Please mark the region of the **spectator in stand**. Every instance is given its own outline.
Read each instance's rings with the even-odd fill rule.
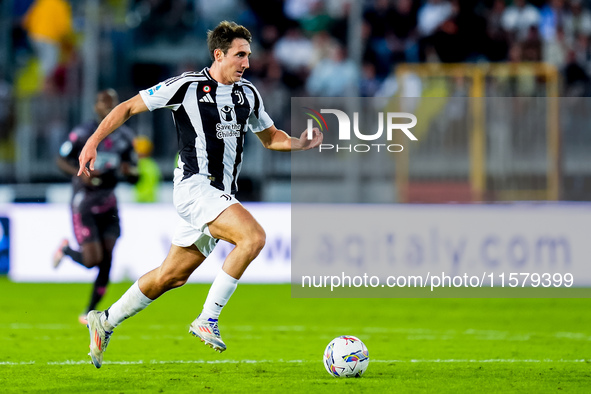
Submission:
[[[209,0],[194,0],[200,23],[202,24],[202,27],[205,31],[214,29],[220,21],[227,20],[237,20],[243,11],[241,0],[217,0],[213,1]]]
[[[522,60],[526,62],[542,62],[542,41],[537,27],[531,26],[529,30],[528,34],[521,44],[522,48]]]
[[[72,48],[73,39],[72,12],[70,5],[66,0],[36,0],[29,9],[23,20],[23,26],[32,42],[35,51],[41,63],[41,71],[44,81],[46,90],[53,90],[55,82],[53,79],[60,63],[60,58],[65,49]]]
[[[359,73],[354,63],[346,57],[345,49],[340,44],[333,49],[330,57],[322,60],[313,68],[306,83],[306,90],[311,96],[341,97],[349,95],[356,90],[355,88],[359,81]]]
[[[488,38],[488,42],[484,49],[485,54],[489,61],[497,62],[506,60],[508,56],[509,46],[509,37],[502,25],[502,17],[506,8],[505,4],[505,0],[494,0],[493,4],[490,10],[486,13],[487,29],[486,33]]]
[[[414,62],[418,61],[418,45],[417,22],[417,10],[413,5],[412,0],[396,0],[390,14],[391,35],[387,37],[389,47],[392,51],[392,58],[394,62]]]
[[[13,57],[13,62],[22,65],[29,56],[30,53],[33,49],[25,31],[23,24],[23,19],[34,0],[21,0],[17,1],[13,1],[12,10],[12,14],[6,20],[10,20],[11,26],[10,32]]]
[[[392,62],[392,53],[387,41],[387,36],[392,36],[392,12],[389,0],[374,0],[370,8],[365,12],[363,17],[369,27],[368,50],[374,53],[376,61],[376,72],[380,75],[386,75],[390,70]]]
[[[419,61],[425,61],[433,52],[433,45],[432,40],[434,35],[443,23],[451,17],[453,12],[453,8],[450,2],[446,0],[429,0],[418,10],[417,21],[417,27],[420,38],[419,41]]]
[[[186,17],[189,10],[189,2],[182,0],[136,0],[131,13],[137,20],[138,26],[136,30],[136,42],[143,44],[152,44],[156,41],[161,40],[172,42],[177,42],[183,39],[184,36],[189,33],[191,28]],[[219,0],[214,3],[218,4],[223,0]]]
[[[270,25],[283,28],[287,25],[287,18],[284,13],[284,0],[267,0],[263,1],[257,0],[244,0],[247,6],[258,21],[258,26],[265,26]]]
[[[555,39],[556,32],[558,28],[564,26],[566,12],[564,0],[550,0],[542,9],[541,8],[539,29],[542,40],[547,42]]]
[[[557,67],[557,69],[561,70],[565,67],[567,59],[567,55],[569,50],[569,46],[566,41],[564,31],[562,26],[558,26],[555,34],[553,38],[549,40],[545,40],[543,44],[543,61],[546,63],[551,64]]]
[[[314,50],[311,40],[304,36],[299,26],[295,25],[288,29],[285,35],[276,42],[273,52],[275,57],[284,70],[284,82],[290,89],[298,89],[304,85],[310,69],[311,59],[310,55]]]
[[[346,45],[348,40],[349,19],[349,15],[351,11],[351,2],[356,0],[326,0],[328,3],[327,7],[331,16],[333,19],[329,33],[343,45]],[[340,1],[340,6],[336,6]]]
[[[280,37],[280,33],[278,27],[274,25],[264,25],[260,30],[260,37],[259,44],[263,50],[267,51],[271,51],[276,43]]]
[[[326,10],[333,20],[336,20],[347,16],[350,10],[351,5],[355,0],[322,0],[324,4]]]
[[[574,43],[580,33],[586,36],[591,35],[591,13],[588,9],[583,7],[583,0],[571,0],[570,7],[570,11],[564,15],[564,22],[563,26],[567,42]]]
[[[147,136],[138,136],[133,141],[133,145],[138,157],[137,169],[138,175],[138,180],[134,187],[135,197],[135,201],[141,203],[150,203],[158,201],[159,186],[162,179],[162,175],[157,163],[152,157],[153,145],[152,141]]]
[[[583,67],[577,60],[576,54],[573,50],[569,50],[567,56],[566,65],[563,70],[564,84],[565,84],[564,91],[564,95],[568,97],[571,96],[589,96],[589,84],[590,80],[589,76]]]
[[[501,21],[503,27],[510,35],[511,41],[522,41],[527,37],[530,27],[539,25],[540,21],[540,14],[537,8],[528,3],[527,0],[514,0],[513,4],[505,9]]]
[[[438,28],[452,15],[453,9],[451,3],[446,0],[429,0],[418,10],[417,21],[418,33],[423,37],[428,37],[435,33]]]
[[[299,20],[301,26],[304,31],[310,34],[329,30],[333,22],[333,20],[327,11],[325,5],[323,1],[319,1],[312,4],[309,14]]]
[[[316,5],[323,0],[285,0],[284,5],[284,13],[287,17],[293,21],[299,21],[307,17],[312,14],[312,11]]]
[[[501,92],[501,95],[521,97],[532,96],[536,96],[536,77],[529,68],[522,68],[520,64],[527,60],[524,57],[523,43],[517,42],[512,42],[509,52],[509,62],[513,63],[513,67],[519,70],[515,75],[507,74],[498,81],[497,91]]]
[[[460,17],[460,9],[458,0],[451,0],[452,13],[439,25],[434,34],[430,37],[430,41],[439,58],[443,62],[448,62],[456,63],[465,62],[468,49],[462,33]]]
[[[315,34],[311,39],[313,47],[313,51],[310,55],[311,59],[310,66],[312,68],[322,60],[328,57],[332,54],[338,43],[327,31],[322,31]]]
[[[4,77],[4,71],[0,67],[0,162],[2,164],[15,162],[16,158],[16,147],[15,134],[16,114],[15,106],[16,101],[13,87]],[[7,183],[8,179],[3,179],[3,183]]]
[[[360,89],[359,93],[361,97],[374,97],[381,86],[380,79],[377,77],[375,69],[375,64],[370,62],[364,62],[362,66],[362,70],[360,82]]]
[[[482,54],[482,42],[486,38],[485,24],[481,17],[474,12],[473,6],[462,3],[458,0],[452,0],[447,4],[452,8],[447,16],[424,41],[428,46],[432,46],[440,61],[448,63],[462,63],[474,58],[479,58]]]
[[[574,42],[573,47],[573,51],[575,55],[577,63],[584,69],[587,75],[591,75],[591,49],[589,37],[587,34],[579,33]]]

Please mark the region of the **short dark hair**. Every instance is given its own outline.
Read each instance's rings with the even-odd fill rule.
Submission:
[[[119,97],[117,91],[112,88],[107,88],[98,92],[97,91],[96,102],[98,102],[100,98],[104,96],[108,96],[115,101],[119,102]]]
[[[250,44],[252,40],[252,36],[248,29],[243,26],[230,21],[223,21],[212,31],[208,31],[207,36],[207,43],[211,58],[214,60],[214,53],[215,49],[220,49],[225,55],[231,46],[234,39],[241,38],[247,40]]]

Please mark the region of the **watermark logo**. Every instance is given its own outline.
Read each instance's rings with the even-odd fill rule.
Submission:
[[[328,132],[328,126],[326,121],[322,114],[331,114],[337,117],[338,125],[338,136],[339,142],[351,141],[352,133],[358,139],[364,141],[378,141],[383,138],[384,128],[388,143],[354,144],[345,145],[337,144],[322,144],[318,147],[320,152],[330,150],[338,151],[361,152],[368,152],[371,150],[386,150],[390,152],[402,152],[404,148],[402,145],[389,143],[394,139],[395,132],[402,132],[410,141],[419,141],[410,129],[417,125],[417,119],[415,115],[411,113],[401,112],[378,112],[377,117],[378,122],[377,131],[370,133],[366,130],[361,130],[359,123],[359,112],[353,112],[353,121],[352,123],[348,114],[341,110],[335,109],[322,109],[318,112],[311,108],[303,107],[307,110],[306,114],[310,117],[307,121],[307,138],[312,140],[312,130],[315,124],[319,127],[322,132]]]
[[[311,112],[306,112],[306,115],[310,116],[312,119],[308,119],[307,126],[307,138],[311,140],[313,138],[312,133],[313,124],[312,120],[313,119],[319,127],[322,132],[328,131],[328,127],[326,121],[322,115],[318,112],[311,108],[305,107],[303,108]],[[325,110],[320,110],[323,111]]]

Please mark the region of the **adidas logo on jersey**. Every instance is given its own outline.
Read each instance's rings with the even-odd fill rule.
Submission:
[[[209,93],[206,93],[200,100],[199,98],[199,102],[212,103],[214,102],[212,98]]]

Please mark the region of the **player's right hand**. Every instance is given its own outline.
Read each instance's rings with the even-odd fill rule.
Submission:
[[[312,132],[311,139],[308,134],[308,130],[303,131],[298,141],[298,150],[307,150],[312,149],[318,146],[322,143],[323,139],[323,134],[317,127],[313,127]]]
[[[91,177],[91,171],[94,171],[94,164],[96,160],[97,154],[96,147],[89,145],[88,141],[83,148],[80,154],[79,159],[79,169],[77,175],[78,177],[84,173],[87,177]]]

